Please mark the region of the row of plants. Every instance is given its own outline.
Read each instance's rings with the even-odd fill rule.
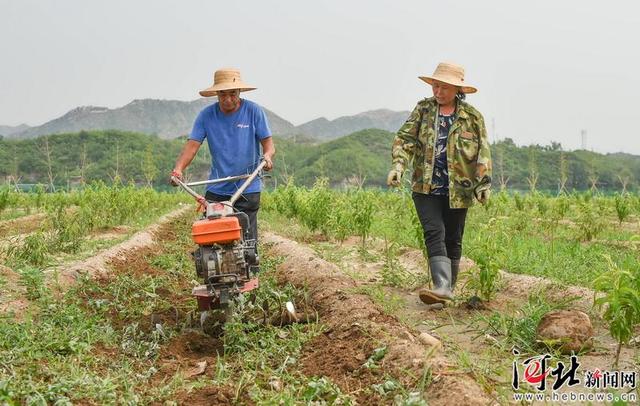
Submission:
[[[589,286],[594,279],[608,269],[603,255],[610,255],[619,266],[627,266],[637,262],[640,256],[637,244],[640,233],[640,195],[619,195],[608,197],[583,193],[550,197],[537,193],[522,195],[518,194],[496,193],[486,206],[473,206],[469,213],[464,238],[465,254],[474,259],[481,269],[494,274],[498,268],[515,272],[555,278],[563,282]],[[340,242],[353,235],[361,237],[363,247],[367,238],[371,236],[425,251],[421,226],[417,218],[410,193],[401,191],[391,191],[352,189],[343,192],[330,189],[325,179],[318,179],[312,189],[296,186],[292,181],[263,196],[262,205],[264,210],[289,218],[294,218],[314,232],[318,232]]]
[[[640,196],[628,194],[609,196],[587,193],[566,194],[553,197],[534,192],[529,194],[496,193],[487,205],[474,207],[469,211],[464,237],[464,255],[475,261],[475,268],[471,272],[467,288],[485,300],[490,300],[500,287],[500,270],[549,278],[564,284],[574,284],[592,288],[603,293],[594,304],[604,311],[603,316],[609,323],[611,334],[621,346],[633,338],[634,329],[640,322],[640,220]],[[385,284],[409,286],[395,259],[397,246],[408,246],[424,250],[421,227],[416,217],[410,194],[405,192],[387,192],[357,189],[341,192],[328,189],[321,179],[310,189],[302,188],[290,183],[266,195],[263,206],[265,210],[296,219],[313,231],[317,231],[340,242],[351,235],[360,236],[363,246],[368,236],[385,240],[383,279]]]
[[[278,285],[274,270],[281,260],[265,251],[262,255],[260,285],[254,298],[237,301],[232,319],[225,326],[225,334],[220,343],[195,331],[199,319],[190,290],[196,282],[190,252],[193,246],[189,231],[192,214],[187,214],[171,223],[172,233],[164,235],[156,250],[141,255],[140,259],[118,267],[104,279],[95,280],[84,278],[63,295],[46,282],[44,268],[33,266],[20,274],[20,283],[27,288],[30,306],[22,317],[0,317],[0,404],[14,405],[121,404],[188,404],[198,392],[222,394],[229,404],[355,404],[354,394],[346,392],[327,377],[306,375],[301,366],[304,347],[325,330],[323,326],[314,322],[286,325],[260,323],[266,308],[276,315],[282,312],[284,301],[293,300],[299,309],[312,314],[307,292],[288,285]],[[405,388],[390,376],[380,376],[380,382],[365,390],[397,404],[425,405],[423,399],[410,388]],[[362,369],[379,369],[387,348],[379,347],[362,362]],[[192,374],[190,366],[201,359],[208,360],[202,373]],[[183,346],[193,349],[193,360],[173,351]],[[427,383],[423,380],[421,391]]]
[[[15,193],[17,200],[33,205],[45,214],[44,218],[38,230],[22,239],[16,238],[5,245],[4,252],[13,266],[27,265],[42,266],[50,262],[54,256],[62,254],[75,254],[82,249],[91,233],[123,225],[138,228],[164,213],[176,207],[181,202],[189,202],[185,194],[159,192],[151,188],[139,188],[132,185],[123,185],[118,183],[108,186],[100,181],[85,188],[71,192],[43,193]]]

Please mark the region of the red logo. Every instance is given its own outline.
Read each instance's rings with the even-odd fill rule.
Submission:
[[[538,359],[531,358],[525,361],[524,377],[525,381],[533,385],[538,384],[547,378],[549,371],[544,365],[544,360],[542,357]],[[526,365],[528,361],[530,364]]]

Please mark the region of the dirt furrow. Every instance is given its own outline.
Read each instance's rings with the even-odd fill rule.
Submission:
[[[80,275],[87,275],[92,277],[109,272],[108,262],[115,260],[127,258],[127,253],[133,251],[140,250],[150,246],[154,243],[154,234],[164,225],[190,210],[193,210],[193,206],[185,206],[171,212],[158,219],[155,223],[143,230],[135,234],[129,239],[121,243],[103,251],[91,258],[74,262],[70,264],[65,264],[47,271],[53,273],[57,271],[59,282],[63,287],[73,284]]]
[[[18,234],[26,234],[37,230],[41,222],[46,216],[44,213],[37,213],[29,215],[10,220],[0,222],[0,237],[5,237]]]
[[[329,329],[307,346],[302,362],[306,373],[326,375],[346,392],[353,394],[361,404],[378,404],[382,399],[368,396],[365,389],[375,383],[381,383],[382,375],[362,367],[375,348],[386,346],[387,352],[381,363],[382,371],[393,374],[406,388],[420,388],[420,382],[426,369],[433,380],[424,388],[429,404],[440,405],[460,404],[469,405],[484,405],[495,403],[471,377],[463,374],[455,375],[450,372],[451,361],[437,349],[424,344],[419,340],[417,332],[405,326],[396,318],[383,313],[368,296],[354,293],[358,283],[345,274],[335,265],[320,258],[308,247],[271,233],[263,233],[262,241],[268,245],[270,254],[284,256],[284,261],[277,270],[282,282],[308,288],[313,302],[319,311],[320,322]]]
[[[127,258],[127,254],[151,246],[154,242],[154,234],[164,225],[188,211],[194,208],[190,206],[185,206],[165,215],[159,219],[151,226],[135,234],[129,239],[104,251],[98,253],[93,257],[68,264],[63,264],[43,272],[48,275],[57,275],[58,287],[64,290],[75,282],[79,275],[83,274],[93,277],[110,272],[108,263],[114,260]],[[29,301],[25,296],[26,289],[18,283],[19,276],[9,268],[1,267],[7,281],[3,294],[0,298],[0,314],[10,314],[19,319],[28,306]],[[47,281],[56,281],[55,277],[49,277]]]

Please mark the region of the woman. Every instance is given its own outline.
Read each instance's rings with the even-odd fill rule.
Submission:
[[[427,304],[443,303],[452,299],[462,253],[462,241],[467,210],[477,200],[484,205],[489,197],[491,181],[491,163],[490,152],[483,116],[473,107],[464,101],[466,94],[475,93],[477,89],[464,83],[464,67],[451,63],[440,63],[432,76],[419,76],[420,79],[431,85],[434,96],[420,101],[394,139],[392,150],[392,169],[387,176],[387,185],[399,187],[406,165],[411,161],[413,165],[412,186],[414,204],[423,229],[429,260],[433,289],[422,289],[419,293],[420,299]]]

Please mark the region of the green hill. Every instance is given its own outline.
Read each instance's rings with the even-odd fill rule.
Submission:
[[[281,180],[293,175],[296,183],[310,186],[318,176],[327,176],[332,186],[352,185],[362,181],[369,186],[384,186],[389,165],[390,157],[390,147],[394,134],[383,130],[371,129],[360,131],[328,142],[314,145],[294,143],[288,140],[276,140],[278,151],[275,164],[274,177]]]
[[[110,181],[117,177],[126,182],[132,181],[138,183],[165,181],[166,175],[173,167],[176,158],[184,142],[184,138],[171,140],[161,140],[155,136],[137,133],[108,130],[106,131],[82,131],[78,133],[58,134],[23,140],[0,139],[0,179],[16,178],[20,183],[49,183],[49,168],[55,185],[61,186],[97,180]],[[203,150],[194,161],[194,169],[205,174],[209,161]]]
[[[111,181],[117,177],[126,182],[132,181],[141,184],[165,185],[167,177],[185,141],[185,137],[168,140],[145,134],[106,130],[53,135],[24,140],[0,139],[0,181],[16,177],[23,183],[49,183],[49,173],[58,187],[96,180]],[[622,183],[626,181],[628,190],[638,190],[640,182],[640,157],[622,153],[604,155],[587,151],[562,152],[560,145],[519,147],[507,139],[492,145],[494,165],[494,179],[497,189],[501,179],[508,179],[507,188],[523,190],[529,189],[529,182],[535,178],[537,190],[556,192],[565,166],[567,190],[589,190],[594,183],[599,190],[606,192],[620,191]],[[312,185],[317,176],[326,176],[333,187],[363,184],[372,187],[384,187],[387,172],[390,166],[390,150],[394,133],[370,128],[324,143],[316,143],[307,137],[287,138],[275,137],[277,152],[274,170],[268,184],[273,185],[284,182],[293,177],[297,185]],[[208,174],[209,158],[207,148],[202,148],[188,171],[191,179],[204,179]]]

